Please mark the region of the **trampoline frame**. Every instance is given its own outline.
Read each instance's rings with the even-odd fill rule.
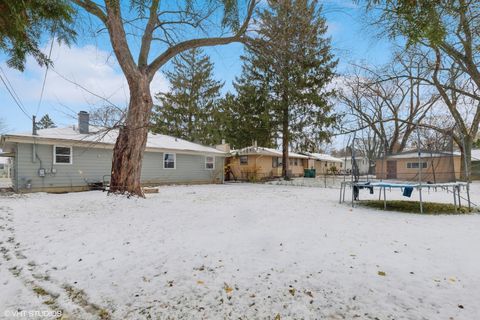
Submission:
[[[340,188],[340,195],[339,202],[340,204],[345,202],[345,195],[347,187],[350,186],[351,190],[351,203],[352,207],[355,207],[355,198],[354,191],[356,186],[358,190],[366,188],[377,188],[380,190],[379,199],[380,200],[382,193],[382,188],[383,190],[384,211],[387,207],[386,191],[387,187],[391,191],[392,188],[400,189],[402,190],[407,187],[415,189],[419,191],[420,214],[421,212],[423,215],[423,203],[422,190],[424,189],[438,191],[439,188],[444,191],[450,192],[450,187],[452,190],[455,210],[455,214],[461,207],[461,190],[464,189],[466,190],[467,199],[465,199],[468,204],[468,210],[471,210],[472,203],[470,199],[469,184],[468,182],[461,182],[439,183],[432,184],[420,183],[413,184],[409,183],[385,182],[384,181],[378,182],[374,182],[370,181],[366,182],[342,181]]]

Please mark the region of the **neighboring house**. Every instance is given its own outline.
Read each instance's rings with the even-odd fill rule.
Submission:
[[[313,160],[309,163],[309,168],[313,167],[316,171],[316,175],[321,175],[333,173],[340,173],[343,169],[343,160],[332,156],[327,154],[317,153],[304,153]]]
[[[79,127],[53,128],[38,130],[37,136],[29,133],[19,134],[8,134],[0,137],[0,146],[4,152],[13,157],[12,184],[15,191],[20,192],[31,192],[40,191],[55,192],[88,190],[91,184],[109,180],[114,143],[118,134],[117,130],[106,131],[89,125],[88,121],[89,117],[87,112],[80,112],[79,117]],[[180,183],[185,184],[212,183],[222,183],[224,163],[226,153],[215,148],[205,146],[169,136],[149,133],[142,166],[141,182],[145,185],[168,184]]]
[[[389,156],[384,159],[378,159],[376,162],[376,179],[387,179],[411,181],[418,181],[421,167],[421,181],[434,183],[455,181],[461,177],[461,157],[459,152],[437,152],[421,151],[419,160],[418,151],[407,151],[395,154]]]
[[[2,153],[0,153],[0,178],[10,178],[11,174],[11,166],[10,159],[11,158],[2,156]]]
[[[227,160],[227,164],[229,175],[226,179],[249,180],[260,180],[269,178],[280,177],[282,174],[282,152],[274,149],[254,146],[250,146],[239,150],[233,150],[230,152],[230,156]],[[304,176],[304,168],[308,168],[308,156],[303,155],[291,152],[289,152],[289,176]]]
[[[370,162],[370,160],[366,157],[360,156],[356,156],[355,159],[359,170],[359,174],[362,175],[366,175],[372,172],[371,166]],[[352,170],[352,159],[351,155],[346,157],[342,157],[344,172],[348,174],[351,174]],[[373,168],[375,166],[373,165],[372,165]]]
[[[472,173],[471,174],[471,178],[475,180],[480,180],[480,149],[473,149],[471,153],[471,169]]]

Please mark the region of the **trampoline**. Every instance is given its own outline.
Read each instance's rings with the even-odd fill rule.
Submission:
[[[468,209],[471,210],[471,205],[469,187],[469,183],[465,182],[434,183],[413,183],[391,182],[380,181],[380,182],[367,181],[362,182],[348,181],[342,181],[340,189],[340,196],[339,203],[345,203],[345,196],[347,187],[351,188],[352,195],[351,202],[352,207],[354,207],[354,202],[360,200],[360,190],[365,189],[370,190],[371,194],[375,188],[379,189],[379,201],[383,193],[384,209],[387,209],[387,203],[386,190],[399,189],[403,191],[403,196],[410,197],[413,190],[417,190],[419,195],[420,212],[423,213],[423,207],[422,190],[445,191],[452,192],[455,211],[457,213],[457,208],[461,208],[461,199],[464,199],[467,203]],[[464,198],[460,195],[463,189],[466,193],[467,198]]]
[[[416,152],[412,150],[406,155],[397,154],[395,160],[392,156],[387,162],[387,150],[383,144],[384,151],[381,162],[381,170],[375,174],[376,178],[380,178],[380,181],[376,180],[368,181],[368,174],[367,181],[361,181],[358,166],[356,160],[356,155],[355,144],[357,139],[355,130],[350,146],[352,167],[351,178],[350,182],[345,180],[341,183],[339,204],[345,202],[345,196],[347,187],[351,187],[351,204],[353,208],[356,201],[360,200],[360,190],[368,189],[373,194],[375,189],[379,189],[379,196],[378,200],[380,201],[383,193],[384,210],[387,208],[387,201],[386,190],[399,189],[403,192],[403,196],[410,198],[414,190],[418,191],[420,212],[423,213],[423,200],[422,191],[427,190],[439,191],[443,192],[452,193],[455,212],[462,208],[462,198],[466,203],[470,212],[473,204],[470,198],[470,174],[466,157],[463,157],[464,173],[463,179],[457,170],[455,172],[455,163],[453,157],[455,153],[453,149],[453,137],[450,141],[449,146],[449,152],[440,152],[432,150],[422,150],[421,145],[422,145],[419,130],[420,123],[417,121],[416,128],[417,137],[416,146]],[[407,176],[397,177],[397,161],[403,161],[402,174],[407,174],[408,169],[414,172],[408,172],[414,176]],[[440,158],[447,157],[447,161],[444,161],[442,165],[440,160],[434,161],[434,155],[438,158],[438,154],[441,154]],[[461,137],[463,149],[465,151],[465,143],[463,135]],[[462,191],[466,192],[466,198],[462,197]],[[415,159],[410,155],[416,153]],[[433,183],[430,179],[430,173],[433,178]],[[442,179],[437,179],[440,174]],[[461,179],[466,181],[457,181]]]

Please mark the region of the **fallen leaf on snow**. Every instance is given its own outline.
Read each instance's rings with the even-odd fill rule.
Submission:
[[[386,276],[386,273],[383,271],[378,271],[378,275],[381,276]]]
[[[227,294],[233,292],[231,291],[235,290],[226,283],[224,283],[224,289]]]

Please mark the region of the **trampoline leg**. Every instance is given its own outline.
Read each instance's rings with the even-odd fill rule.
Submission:
[[[460,191],[460,187],[458,186],[456,187],[457,189],[458,205],[459,209],[461,209],[461,200]]]
[[[379,200],[378,198],[379,202],[381,200],[382,188],[379,188]]]
[[[470,213],[471,209],[470,195],[469,188],[469,183],[467,182],[466,190],[467,194],[468,206],[468,210]]]
[[[423,202],[422,193],[422,189],[421,185],[419,189],[420,207],[420,213],[423,214]]]
[[[386,191],[384,186],[383,190],[384,200],[384,210],[388,209],[387,208],[386,201]]]
[[[457,205],[456,194],[455,187],[451,188],[453,189],[453,191],[454,205],[455,213],[457,213]]]
[[[353,209],[354,206],[354,186],[352,183],[352,192],[351,205]]]
[[[346,186],[345,184],[343,191],[343,201],[341,202],[345,202],[346,187]]]
[[[343,187],[343,183],[341,183],[340,193],[339,198],[339,204],[343,203],[342,202],[342,195]]]

